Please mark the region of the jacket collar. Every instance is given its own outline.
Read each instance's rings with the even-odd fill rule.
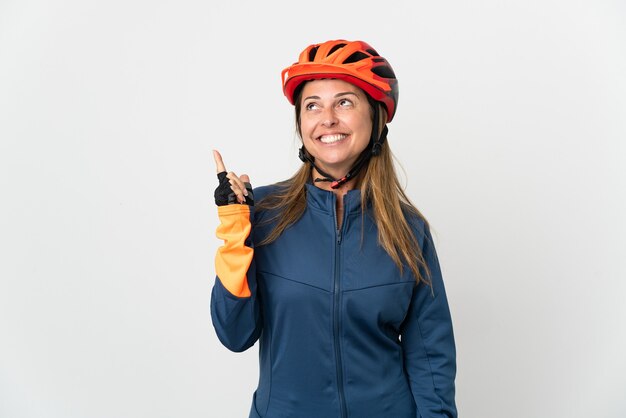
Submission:
[[[308,206],[330,213],[334,213],[336,198],[333,192],[321,189],[310,183],[306,183],[307,203]],[[344,196],[344,210],[347,214],[359,212],[361,207],[361,192],[358,188],[350,191]]]

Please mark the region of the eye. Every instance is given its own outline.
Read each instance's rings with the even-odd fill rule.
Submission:
[[[351,100],[347,99],[341,99],[338,103],[339,107],[351,107],[353,104]]]
[[[306,110],[316,110],[318,107],[316,103],[314,102],[310,102],[306,104],[305,107]]]

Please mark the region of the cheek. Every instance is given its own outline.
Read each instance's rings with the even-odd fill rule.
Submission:
[[[300,135],[302,139],[306,139],[311,133],[315,125],[310,121],[305,119],[301,119],[300,124]]]
[[[359,128],[357,128],[361,134],[361,136],[365,138],[369,141],[369,139],[371,135],[372,127],[372,123],[370,119],[360,119],[356,125]]]

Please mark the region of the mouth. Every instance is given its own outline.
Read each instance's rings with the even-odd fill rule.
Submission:
[[[332,144],[340,141],[345,139],[349,135],[345,134],[333,134],[331,135],[321,135],[320,137],[316,138],[323,143],[328,144]]]

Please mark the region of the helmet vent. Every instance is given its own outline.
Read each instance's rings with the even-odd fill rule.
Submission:
[[[314,61],[317,51],[319,47],[320,46],[317,46],[313,48],[309,51],[309,61]]]
[[[357,51],[350,55],[343,63],[345,64],[352,63],[360,61],[369,57],[368,55],[363,53],[364,52]]]
[[[329,52],[328,55],[329,56],[337,50],[347,45],[345,43],[341,43],[332,47]]]
[[[373,56],[380,56],[376,51],[376,50],[369,48],[371,49],[367,49],[366,52],[367,52]]]
[[[382,78],[395,79],[396,77],[392,69],[388,66],[381,66],[377,67],[373,67],[371,71]]]

